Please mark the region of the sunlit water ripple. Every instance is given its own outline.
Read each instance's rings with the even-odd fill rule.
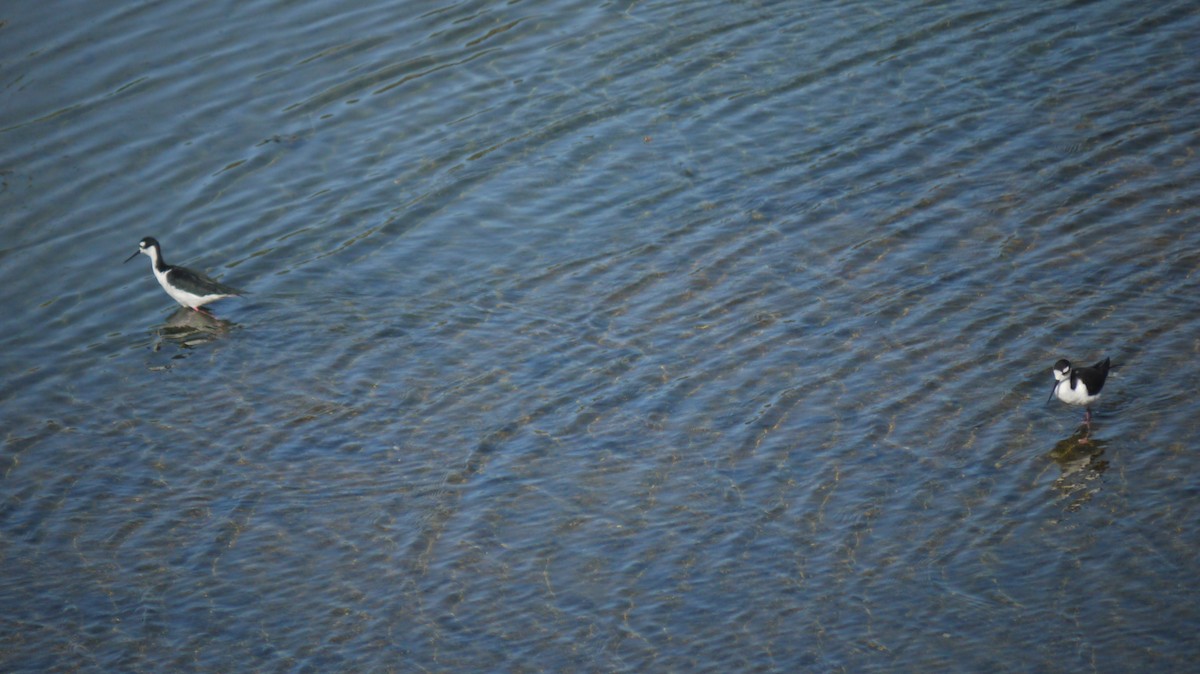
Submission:
[[[1,18],[0,201],[3,333],[0,476],[0,669],[7,671],[1185,671],[1197,657],[1197,429],[1198,167],[1200,15],[1191,4],[1104,1],[1087,4],[667,3],[468,2],[418,5],[247,2],[15,8]],[[204,269],[252,294],[216,305],[216,319],[176,310],[139,259],[121,264],[147,234],[161,239],[168,260]],[[1053,360],[1116,361],[1089,443],[1080,443],[1081,410],[1046,403]]]

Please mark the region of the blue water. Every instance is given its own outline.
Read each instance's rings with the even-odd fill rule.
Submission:
[[[15,4],[0,15],[0,375],[0,671],[78,671],[1179,672],[1200,657],[1198,422],[1200,266],[1200,14],[1192,3],[841,3],[615,2]],[[145,257],[122,264],[145,235],[159,238],[166,257],[251,292],[214,305],[215,318],[180,310],[153,280]],[[1057,358],[1088,364],[1109,356],[1116,362],[1088,435],[1079,409],[1046,402]]]

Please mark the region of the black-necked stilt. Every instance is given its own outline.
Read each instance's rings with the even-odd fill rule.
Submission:
[[[1062,358],[1054,364],[1053,373],[1056,381],[1047,402],[1055,397],[1067,404],[1085,406],[1085,424],[1090,425],[1091,414],[1089,405],[1098,398],[1106,380],[1110,367],[1110,359],[1106,358],[1090,367],[1073,368],[1068,360]]]
[[[224,298],[243,295],[244,291],[218,282],[201,273],[182,267],[167,264],[163,259],[159,242],[154,237],[146,237],[139,242],[139,250],[132,254],[125,262],[131,260],[139,254],[144,254],[150,257],[154,275],[165,291],[182,306],[198,311],[205,304]]]

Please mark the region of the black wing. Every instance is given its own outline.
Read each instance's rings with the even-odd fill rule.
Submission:
[[[1079,378],[1083,380],[1089,391],[1093,395],[1098,394],[1104,386],[1110,367],[1110,359],[1106,358],[1090,368],[1084,368],[1078,371]]]
[[[200,272],[177,266],[173,266],[170,273],[170,280],[183,289],[198,295],[216,294],[239,295],[245,295],[245,291],[219,282]]]

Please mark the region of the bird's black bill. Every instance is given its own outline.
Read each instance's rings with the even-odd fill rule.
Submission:
[[[1059,382],[1056,381],[1053,387],[1047,400],[1047,403],[1051,401],[1054,397]]]
[[[134,252],[131,256],[124,261],[126,263],[130,260],[134,259],[133,258],[138,256],[141,252],[140,250]]]

